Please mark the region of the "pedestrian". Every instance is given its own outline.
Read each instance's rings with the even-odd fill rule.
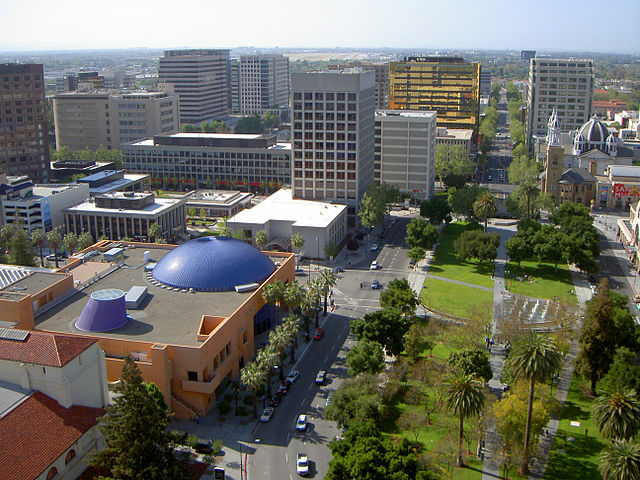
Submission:
[[[200,417],[197,415],[196,414],[194,421],[195,419],[196,424],[199,424],[200,422]]]

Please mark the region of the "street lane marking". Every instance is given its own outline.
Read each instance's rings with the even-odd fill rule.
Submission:
[[[301,406],[303,406],[305,402],[304,398],[301,403]]]
[[[314,384],[310,384],[308,390],[312,390],[311,389],[313,385]]]

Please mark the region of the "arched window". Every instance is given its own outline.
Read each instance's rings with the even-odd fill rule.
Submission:
[[[71,449],[67,454],[65,458],[65,465],[67,465],[74,457],[75,459],[76,454],[75,450]]]
[[[56,467],[52,467],[49,471],[47,475],[46,480],[50,480],[56,476],[58,472]]]

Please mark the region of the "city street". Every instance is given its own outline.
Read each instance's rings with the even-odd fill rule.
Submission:
[[[509,182],[508,177],[508,170],[512,157],[512,141],[509,131],[509,113],[507,109],[507,103],[506,90],[503,88],[498,106],[498,125],[496,129],[496,137],[493,142],[491,151],[489,153],[486,167],[483,171],[481,182],[491,184],[505,184]]]
[[[405,231],[409,218],[394,216],[396,222],[387,221],[386,236],[369,238],[358,254],[343,252],[337,261],[344,269],[333,291],[334,312],[320,320],[325,331],[324,337],[319,341],[312,341],[308,344],[301,344],[295,366],[285,366],[285,375],[294,368],[300,372],[300,376],[278,406],[271,421],[259,424],[253,433],[253,441],[247,443],[247,451],[251,452],[246,461],[248,480],[297,478],[295,461],[298,453],[307,453],[310,461],[310,478],[325,478],[331,456],[327,444],[340,432],[335,423],[324,419],[323,415],[328,394],[337,389],[342,381],[347,378],[346,355],[354,340],[349,331],[349,324],[351,320],[378,309],[380,289],[372,289],[370,285],[376,279],[384,286],[394,278],[406,278],[409,272],[409,263],[404,246]],[[299,414],[307,414],[309,424],[306,432],[297,432],[294,426]],[[325,384],[321,386],[315,384],[315,376],[320,369],[328,372]],[[382,266],[376,270],[370,270],[369,266],[374,259]],[[380,247],[378,251],[371,251],[371,246],[377,242]],[[312,268],[312,276],[316,274]]]

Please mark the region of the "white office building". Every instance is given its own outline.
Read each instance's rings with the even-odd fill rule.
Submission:
[[[342,203],[348,205],[348,228],[356,227],[357,211],[360,200],[374,179],[374,130],[375,72],[355,68],[338,71],[328,71],[293,74],[291,79],[292,101],[293,166],[292,173],[294,198]]]
[[[376,112],[375,121],[375,150],[374,177],[376,181],[397,186],[401,192],[420,199],[430,198],[433,194],[435,175],[436,123],[436,111],[383,110]]]
[[[525,99],[527,107],[527,122],[526,126],[528,142],[532,141],[534,136],[542,136],[546,135],[548,120],[555,109],[560,127],[563,132],[575,131],[588,121],[591,115],[593,103],[594,72],[592,59],[567,59],[533,58],[530,61],[529,82],[525,92]]]
[[[238,63],[238,73],[237,77],[239,84],[237,91],[239,109],[239,113],[244,114],[262,113],[269,110],[287,108],[289,100],[289,61],[286,56],[274,54],[266,55],[245,55],[240,57]],[[232,92],[235,90],[232,85]],[[236,76],[232,75],[232,79]]]

